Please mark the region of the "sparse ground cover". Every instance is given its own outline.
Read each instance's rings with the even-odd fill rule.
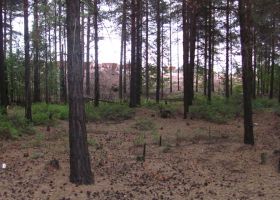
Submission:
[[[279,150],[280,127],[279,108],[276,101],[265,99],[254,101],[254,122],[255,146],[243,145],[242,101],[236,100],[235,104],[231,102],[226,103],[224,98],[214,97],[213,103],[217,109],[208,108],[202,96],[197,96],[187,120],[182,120],[182,112],[183,106],[179,102],[172,104],[163,102],[159,105],[152,101],[142,101],[142,107],[131,110],[125,105],[116,105],[113,111],[108,109],[114,105],[103,104],[100,109],[101,116],[90,105],[86,105],[88,142],[91,159],[92,170],[95,178],[95,184],[87,186],[75,186],[69,182],[69,163],[68,124],[66,116],[62,121],[60,113],[68,113],[65,107],[52,106],[34,109],[34,114],[42,112],[47,113],[45,118],[35,126],[23,126],[25,131],[12,137],[2,138],[0,150],[0,161],[1,165],[5,163],[7,168],[0,168],[0,199],[177,199],[280,199],[280,186],[278,168],[280,154],[273,150]],[[16,128],[15,116],[21,116],[22,110],[18,108],[10,112],[9,120],[1,119],[1,122],[10,123]],[[163,107],[173,113],[172,118],[161,118],[158,107]],[[146,144],[145,162],[137,161],[138,156],[143,156],[143,146]],[[267,154],[267,164],[261,164],[261,153]],[[1,128],[1,135],[8,135],[7,129]],[[232,105],[237,109],[241,108],[241,113],[228,107]],[[54,164],[56,159],[59,164],[59,169]],[[212,117],[216,115],[222,116],[218,118]],[[203,111],[209,114],[202,115]],[[227,118],[221,121],[216,119]],[[51,119],[48,117],[53,112]],[[95,112],[94,116],[89,112]]]

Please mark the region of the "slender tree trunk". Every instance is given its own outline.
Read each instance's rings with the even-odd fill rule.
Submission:
[[[90,26],[91,28],[90,23],[91,14],[90,11],[90,6],[88,9],[87,26],[87,53],[86,58],[87,58],[86,75],[86,95],[89,96],[90,96]]]
[[[229,98],[229,0],[227,0],[226,18],[226,66],[225,83],[225,94],[226,98]]]
[[[207,10],[205,13],[205,31],[204,29],[205,33],[205,37],[204,42],[205,40],[204,49],[204,96],[208,95],[207,94],[207,60],[208,56],[207,52],[208,44],[208,19]]]
[[[45,98],[46,104],[49,104],[49,94],[48,77],[49,70],[48,61],[48,50],[47,45],[48,47],[47,42],[47,17],[46,10],[44,14],[45,16],[45,41],[46,39],[45,46]],[[45,6],[47,6],[48,2],[48,0],[45,0]]]
[[[70,156],[70,182],[71,182],[77,185],[87,184],[88,185],[94,183],[93,175],[91,171],[90,158],[88,148],[87,139],[87,135],[85,123],[85,111],[83,95],[83,79],[82,56],[81,52],[82,52],[80,40],[80,0],[66,0],[67,8],[67,36],[68,52],[67,61],[69,73],[68,72],[69,90],[69,134]]]
[[[199,72],[199,52],[198,48],[197,49],[197,56],[196,71],[196,87],[195,91],[198,92],[198,82],[199,74],[198,76]],[[197,47],[198,47],[199,43],[199,36],[197,33]]]
[[[257,58],[256,60],[257,52],[256,35],[255,26],[254,28],[253,38],[254,44],[254,62],[253,77],[253,81],[252,94],[252,98],[255,99],[256,99],[256,74]]]
[[[119,98],[122,99],[123,97],[123,75],[122,77],[123,73],[123,45],[125,40],[124,36],[125,28],[124,30],[125,26],[125,14],[126,0],[123,0],[123,11],[122,22],[122,26],[121,43],[121,49],[120,62],[119,83]]]
[[[244,143],[254,145],[253,123],[252,118],[252,105],[251,101],[252,97],[252,47],[250,42],[251,34],[250,32],[252,20],[251,17],[251,4],[250,0],[239,0],[239,11],[240,29],[241,33],[242,63],[242,68],[243,76],[242,74],[243,84],[243,90],[244,112]]]
[[[190,73],[189,72],[188,58],[189,54],[189,49],[188,51],[189,45],[188,47],[189,41],[188,30],[187,19],[188,21],[186,13],[187,11],[187,5],[186,0],[183,0],[182,4],[182,8],[183,26],[183,65],[184,83],[184,119],[187,119],[187,114],[189,110],[189,105],[188,101],[189,97],[190,94],[188,90],[189,89],[188,85],[189,86],[188,82],[190,81],[189,78]]]
[[[159,103],[160,84],[160,67],[161,53],[160,46],[161,48],[160,39],[161,41],[160,25],[161,27],[160,12],[160,0],[157,0],[157,40],[156,38],[157,42],[157,75],[156,92],[156,102]]]
[[[164,37],[163,33],[164,29],[163,28],[164,24],[162,22],[161,25],[161,34],[162,32],[161,37],[161,99],[163,99],[163,92],[164,94],[163,89],[164,85],[164,81],[163,77],[164,73],[163,58],[164,58],[163,54],[164,46],[163,48],[164,41]],[[163,19],[163,12],[161,15],[161,19]]]
[[[28,0],[24,0],[24,33],[25,51],[25,106],[25,117],[29,120],[27,121],[32,122],[31,105],[32,104],[31,99],[31,94],[30,67],[29,47],[29,40],[28,21]]]
[[[190,21],[190,87],[190,92],[189,105],[192,105],[192,101],[194,98],[194,73],[195,59],[196,39],[197,35],[196,33],[197,27],[196,29],[197,13],[197,7],[196,3],[192,1],[192,8],[190,8],[191,12]]]
[[[123,9],[124,9],[123,13],[124,17],[123,15],[124,19],[124,37],[123,35],[124,39],[123,43],[124,49],[124,74],[123,89],[124,94],[126,94],[126,87],[127,83],[126,85],[127,78],[126,75],[127,77],[126,72],[127,68],[126,59],[126,41],[127,39],[126,34],[127,36],[126,31],[127,33],[126,29],[126,25],[127,17],[126,18],[127,12],[127,0],[124,0],[123,3],[124,3],[123,7],[124,5]]]
[[[148,42],[149,36],[149,18],[148,5],[149,5],[147,0],[146,3],[146,61],[145,59],[146,65],[145,63],[146,69],[146,77],[145,75],[146,81],[146,97],[148,101],[149,95],[149,63],[148,65],[149,57],[148,59],[149,53],[149,40]]]
[[[212,83],[212,68],[211,64],[212,52],[212,45],[211,47],[212,43],[212,10],[211,12],[212,6],[212,2],[211,0],[207,0],[209,1],[209,9],[208,7],[209,11],[209,27],[208,31],[209,41],[209,45],[208,49],[209,53],[208,58],[208,97],[207,99],[209,104],[211,101],[211,95],[212,87],[211,89]]]
[[[59,10],[59,28],[59,37],[60,57],[59,55],[60,59],[60,100],[66,104],[66,92],[65,94],[66,89],[64,88],[66,88],[64,68],[63,55],[63,47],[61,35],[62,35],[61,22],[62,11],[61,10],[62,4],[62,0],[59,0],[59,6],[58,4]]]
[[[172,93],[172,23],[171,12],[169,13],[170,17],[170,31],[169,29],[170,33],[170,39],[169,37],[170,41],[170,65],[169,63],[170,67],[170,93]],[[171,4],[171,1],[170,2]]]
[[[140,105],[141,93],[141,49],[142,51],[141,45],[142,47],[141,38],[141,18],[142,18],[141,11],[141,0],[137,0],[137,9],[136,14],[137,12],[136,23],[136,42],[137,42],[136,46],[137,50],[136,55],[137,56],[136,59],[136,100],[138,105]]]
[[[99,100],[100,96],[99,89],[99,75],[98,58],[98,21],[97,16],[98,18],[98,13],[97,0],[94,0],[94,20],[95,38],[95,91],[94,106],[97,107],[99,106]]]
[[[55,65],[54,63],[55,69],[56,71],[57,67],[57,0],[54,0],[55,8],[55,13],[54,28],[54,55]],[[57,100],[58,96],[58,92],[57,88],[58,84],[57,79],[58,78],[56,73],[54,71],[53,69],[53,71],[55,78],[55,84],[57,84],[53,86],[54,88],[54,94]]]
[[[131,15],[131,68],[130,85],[130,102],[129,106],[132,107],[130,108],[137,107],[136,90],[136,71],[135,54],[135,46],[136,48],[135,42],[135,38],[136,33],[135,26],[135,0],[132,0],[131,5],[131,10],[132,8]]]
[[[0,3],[0,40],[0,89],[1,101],[1,105],[0,114],[4,114],[7,115],[7,108],[8,102],[6,94],[6,89],[7,91],[6,84],[6,79],[7,71],[5,71],[5,67],[3,45],[3,30],[2,13],[2,0]]]
[[[39,74],[39,36],[38,19],[38,0],[34,0],[34,18],[35,28],[34,35],[35,33],[34,44],[35,51],[34,60],[34,96],[34,102],[40,102],[40,91]]]
[[[271,55],[272,53],[271,60],[271,73],[270,86],[270,90],[269,99],[273,99],[274,82],[274,72],[275,56],[275,36],[273,33],[272,37],[271,46],[272,50]],[[273,26],[272,28],[274,34],[275,31],[275,16],[273,16]]]
[[[11,66],[10,82],[10,88],[11,86],[10,93],[10,98],[13,103],[14,100],[14,86],[15,88],[14,81],[14,68],[15,67]],[[13,40],[12,37],[13,30],[12,23],[12,9],[10,9],[9,16],[10,33],[10,40],[9,44],[10,52],[10,57],[12,57],[12,48],[13,50],[12,45]]]

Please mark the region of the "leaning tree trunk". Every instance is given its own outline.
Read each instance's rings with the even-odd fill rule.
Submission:
[[[93,184],[94,182],[93,173],[92,175],[87,141],[87,136],[85,122],[85,109],[83,97],[83,76],[82,59],[80,37],[80,0],[66,0],[67,8],[67,35],[68,51],[67,62],[68,66],[69,98],[69,134],[70,156],[70,182],[71,182],[77,185],[86,184]]]
[[[241,41],[241,45],[242,51],[241,49],[242,59],[242,69],[243,75],[242,73],[243,84],[244,118],[244,143],[254,145],[253,123],[252,118],[252,104],[251,100],[252,96],[252,47],[250,42],[250,38],[251,16],[251,4],[250,0],[239,0],[239,17],[240,23]],[[247,10],[246,8],[247,5]]]
[[[25,50],[25,105],[26,103],[25,112],[25,116],[28,120],[30,122],[32,121],[31,106],[32,102],[31,101],[31,91],[30,70],[30,66],[29,47],[29,41],[28,22],[28,0],[24,0],[24,32]]]

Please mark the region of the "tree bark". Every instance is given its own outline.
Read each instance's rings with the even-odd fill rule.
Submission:
[[[34,20],[35,26],[34,35],[35,33],[34,44],[35,51],[34,60],[34,102],[40,102],[40,90],[39,73],[39,36],[38,19],[38,0],[34,0]]]
[[[146,55],[145,64],[146,68],[145,72],[146,72],[145,76],[146,80],[146,97],[148,101],[149,95],[149,63],[148,65],[149,57],[148,59],[149,53],[149,40],[148,42],[149,36],[149,30],[148,32],[149,26],[149,14],[148,9],[149,11],[148,5],[149,5],[147,0],[146,3],[146,45],[145,43],[146,49]]]
[[[250,0],[239,0],[239,15],[240,25],[241,41],[241,45],[242,51],[241,49],[242,59],[242,68],[243,90],[244,112],[244,143],[254,145],[253,123],[252,118],[252,105],[251,101],[252,95],[252,48],[250,40],[251,32],[250,34],[251,24],[251,4]]]
[[[271,73],[270,86],[270,90],[269,99],[273,99],[274,87],[274,72],[275,56],[275,36],[273,33],[272,35],[271,48],[272,48],[271,52],[272,56],[271,57]],[[274,15],[272,20],[273,25],[272,29],[274,34],[275,30],[275,15]]]
[[[225,95],[228,100],[229,98],[229,0],[227,0],[226,17],[226,65],[225,82]]]
[[[86,72],[86,95],[89,96],[90,96],[90,26],[91,28],[90,23],[90,7],[88,7],[88,11],[87,24],[87,53],[86,57],[87,59],[86,63],[87,61]]]
[[[70,156],[70,182],[71,182],[77,185],[87,184],[93,184],[94,182],[93,173],[92,175],[87,141],[87,136],[85,122],[85,110],[83,96],[83,77],[82,58],[82,54],[80,36],[80,0],[66,0],[67,10],[67,32],[68,54],[67,58],[68,70],[69,92],[69,134]]]
[[[160,0],[157,0],[157,40],[156,38],[157,44],[157,74],[156,91],[156,102],[159,103],[160,84],[160,68],[161,52],[161,41],[160,43],[161,38],[161,34],[160,27],[161,23],[160,16]]]
[[[212,84],[212,67],[211,63],[212,55],[212,24],[212,10],[211,12],[212,6],[212,2],[211,0],[207,0],[209,1],[209,16],[208,14],[209,20],[209,24],[208,35],[209,39],[208,54],[208,97],[207,99],[209,104],[211,102],[211,98]]]
[[[6,89],[6,78],[7,72],[5,69],[4,55],[3,46],[4,41],[3,40],[3,30],[2,13],[2,0],[0,3],[0,10],[1,8],[0,17],[0,85],[1,105],[0,114],[4,114],[7,115],[7,108],[8,102],[6,94],[7,87]]]
[[[98,13],[97,0],[94,0],[94,20],[95,38],[95,91],[94,106],[97,107],[99,106],[100,91],[99,90],[99,75],[98,58],[98,21],[97,16],[98,18]]]
[[[137,107],[136,90],[136,71],[135,54],[135,46],[136,48],[135,41],[135,36],[136,32],[135,27],[135,0],[132,0],[131,5],[131,10],[132,8],[131,15],[131,68],[130,85],[130,102],[129,106],[132,107],[130,108]]]
[[[29,47],[29,41],[28,22],[28,0],[24,0],[24,33],[25,51],[25,116],[29,122],[32,122],[31,105],[32,104],[31,99],[31,94],[30,75],[30,66]]]

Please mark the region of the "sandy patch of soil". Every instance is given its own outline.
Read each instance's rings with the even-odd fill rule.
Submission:
[[[88,137],[92,142],[94,137],[98,142],[96,146],[89,145],[92,169],[95,181],[94,185],[84,186],[77,186],[69,182],[68,123],[63,121],[56,127],[51,127],[50,132],[46,131],[46,127],[36,127],[38,134],[33,136],[23,138],[17,142],[2,141],[3,145],[0,150],[0,164],[4,163],[8,166],[0,171],[0,199],[177,199],[268,199],[273,200],[280,199],[280,176],[278,172],[279,154],[272,152],[279,149],[280,125],[279,117],[272,113],[254,113],[255,146],[243,145],[243,120],[239,119],[232,121],[225,125],[221,125],[199,120],[183,120],[182,116],[174,114],[176,118],[161,119],[157,111],[142,109],[137,109],[136,116],[138,121],[143,122],[145,118],[154,123],[154,130],[149,129],[144,131],[136,125],[136,119],[127,120],[120,123],[109,122],[97,123],[91,123],[87,125]],[[147,142],[145,162],[137,161],[137,156],[142,155],[143,149],[142,141]],[[261,153],[267,153],[268,159],[267,164],[261,164]],[[59,170],[49,164],[55,157],[59,163]],[[163,139],[161,148],[158,139],[159,134]]]

